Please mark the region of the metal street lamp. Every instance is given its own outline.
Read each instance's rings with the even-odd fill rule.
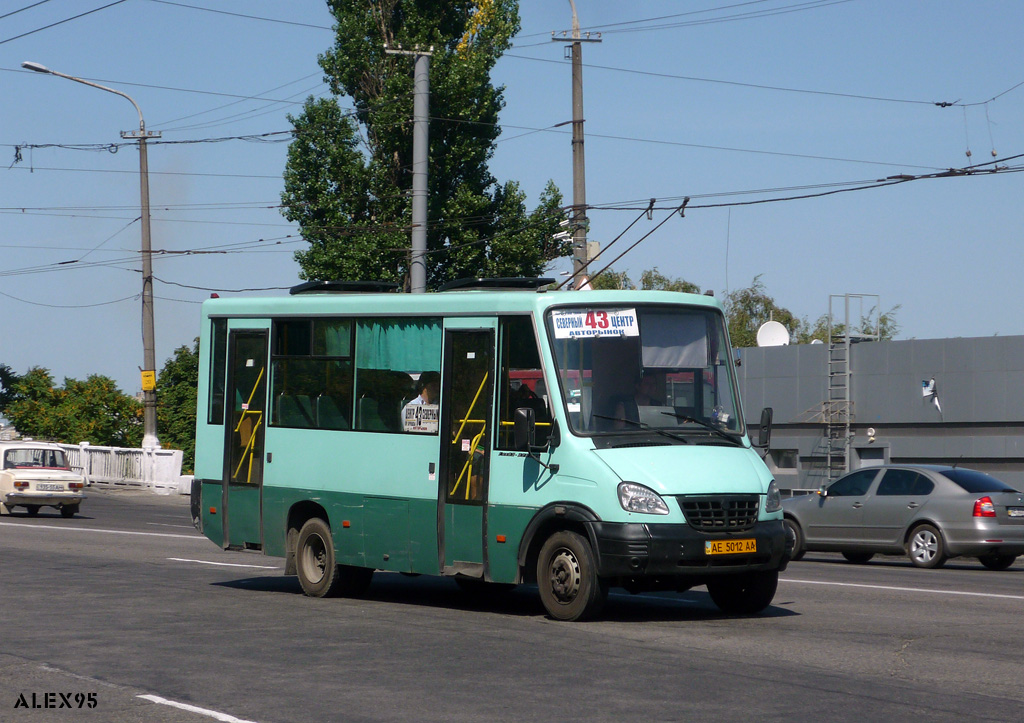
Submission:
[[[21,64],[23,68],[37,72],[53,75],[80,83],[124,97],[131,102],[139,116],[139,131],[121,131],[121,137],[137,139],[139,144],[141,201],[141,248],[143,281],[142,306],[144,365],[142,372],[142,384],[144,399],[144,430],[143,447],[158,447],[156,409],[155,377],[156,371],[154,332],[152,256],[151,251],[148,167],[146,139],[160,137],[160,132],[146,132],[143,115],[137,103],[124,92],[50,69],[40,64],[26,61]]]

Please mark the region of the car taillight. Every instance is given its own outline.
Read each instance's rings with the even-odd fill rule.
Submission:
[[[973,517],[997,517],[993,502],[989,496],[985,496],[976,500],[974,506]]]
[[[23,490],[29,488],[29,483],[26,481],[15,481],[14,484],[15,489]]]
[[[76,490],[81,489],[84,487],[84,483],[78,482],[72,482],[70,483],[69,484],[69,488],[73,490]]]

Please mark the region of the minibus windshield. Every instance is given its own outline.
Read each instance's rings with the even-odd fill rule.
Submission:
[[[548,312],[547,325],[558,370],[562,398],[572,432],[585,435],[643,433],[647,430],[666,430],[675,435],[701,434],[719,439],[742,436],[744,429],[736,394],[723,316],[717,310],[663,305],[634,305],[613,307],[589,306],[556,308]]]

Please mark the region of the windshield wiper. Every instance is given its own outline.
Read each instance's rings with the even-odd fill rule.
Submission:
[[[710,431],[733,444],[737,446],[744,446],[740,439],[705,421],[690,416],[672,412],[663,411],[662,414],[674,417],[680,421],[694,423],[701,427]]]
[[[663,429],[651,426],[645,423],[627,419],[598,414],[591,415],[597,418],[618,422],[628,423],[647,431],[651,431],[683,443],[688,445],[689,441],[685,438],[674,434]]]

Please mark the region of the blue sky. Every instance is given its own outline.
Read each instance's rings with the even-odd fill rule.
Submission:
[[[601,42],[584,46],[587,197],[592,209],[590,238],[607,246],[640,214],[650,199],[668,209],[691,197],[685,218],[674,217],[615,265],[635,277],[652,266],[721,294],[750,284],[757,274],[779,304],[812,321],[828,310],[830,294],[878,294],[883,310],[899,305],[900,339],[1023,334],[1019,277],[1024,269],[1021,158],[1024,148],[1023,3],[1009,0],[741,0],[646,1],[576,0],[581,26],[602,32]],[[199,304],[212,290],[285,289],[299,281],[292,255],[303,243],[278,211],[289,112],[296,112],[305,97],[326,93],[316,56],[332,45],[331,16],[318,0],[122,0],[9,0],[0,7],[0,340],[0,361],[20,373],[40,365],[62,378],[108,374],[129,394],[138,391],[141,344],[137,150],[96,150],[138,126],[137,114],[123,98],[59,78],[21,70],[26,60],[125,91],[142,107],[148,129],[163,134],[150,150],[158,366],[199,333]],[[534,203],[548,178],[572,195],[570,130],[560,124],[571,118],[569,63],[549,33],[570,28],[569,2],[522,0],[522,32],[495,70],[494,81],[506,85],[502,133],[490,169],[499,180],[517,179]],[[776,199],[868,186],[893,175],[921,176],[994,161],[1007,171],[920,180],[797,200]],[[658,209],[608,251],[610,259],[666,217]]]

